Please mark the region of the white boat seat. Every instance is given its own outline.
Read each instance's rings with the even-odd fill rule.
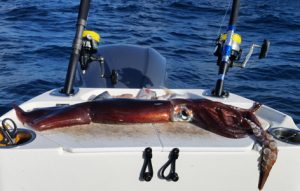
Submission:
[[[148,47],[144,47],[133,45],[106,45],[104,46],[100,46],[97,54],[104,58],[104,74],[109,77],[114,69],[118,74],[118,80],[116,84],[112,84],[111,78],[101,78],[101,68],[99,62],[95,61],[91,62],[87,70],[83,73],[80,67],[78,67],[81,85],[83,87],[94,87],[113,88],[111,87],[120,88],[137,88],[148,87],[155,88],[164,87],[165,76],[166,72],[166,59],[162,55],[152,48]]]

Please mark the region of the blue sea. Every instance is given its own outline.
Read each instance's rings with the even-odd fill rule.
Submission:
[[[163,0],[93,0],[91,4],[87,28],[99,32],[102,38],[101,45],[123,43],[151,46],[161,53],[167,60],[167,75],[166,87],[171,88],[203,88],[210,89],[214,87],[217,78],[218,68],[213,53],[215,46],[215,40],[221,31],[225,33],[229,14],[225,15],[230,2],[222,0]],[[79,0],[51,0],[47,1],[35,0],[2,0],[0,6],[0,115],[11,109],[13,104],[19,104],[48,90],[63,86],[75,30]],[[252,43],[261,44],[264,39],[270,39],[271,45],[267,59],[258,60],[258,49],[245,69],[231,68],[226,79],[225,88],[231,92],[260,102],[290,115],[295,119],[296,123],[300,123],[300,4],[300,0],[241,0],[241,4],[237,27],[237,31],[243,38],[243,58]]]

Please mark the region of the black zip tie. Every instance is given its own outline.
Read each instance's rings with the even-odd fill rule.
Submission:
[[[143,165],[141,172],[140,178],[143,180],[147,181],[147,182],[151,181],[151,180],[153,176],[153,169],[151,160],[152,156],[152,149],[150,147],[146,147],[143,153],[144,162]],[[147,169],[148,166],[148,171],[146,171]]]
[[[179,180],[179,176],[178,175],[175,171],[176,171],[176,160],[178,159],[179,155],[179,149],[177,148],[173,148],[169,155],[169,160],[163,165],[159,171],[159,176],[163,179],[165,179],[169,181],[171,180],[175,182]],[[165,171],[169,166],[170,165],[171,165],[169,174],[166,177],[165,175]]]

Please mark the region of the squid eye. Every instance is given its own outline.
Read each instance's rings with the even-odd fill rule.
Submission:
[[[180,115],[183,120],[187,120],[189,116],[189,114],[188,113],[185,109],[181,111]]]
[[[193,117],[193,113],[192,110],[188,109],[185,105],[179,105],[175,106],[173,115],[172,118],[173,116],[173,121],[191,121]]]

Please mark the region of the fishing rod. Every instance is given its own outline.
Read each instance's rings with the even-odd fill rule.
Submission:
[[[224,91],[224,80],[229,67],[230,62],[230,58],[232,50],[233,42],[234,44],[233,37],[234,35],[236,30],[236,26],[239,10],[240,4],[240,0],[233,0],[232,6],[227,32],[225,44],[223,46],[221,63],[219,65],[219,71],[218,73],[219,77],[216,83],[215,89],[212,91],[212,95],[218,97],[226,97],[228,96],[228,92]]]
[[[72,52],[70,57],[69,62],[67,73],[66,75],[64,87],[60,92],[65,94],[69,96],[75,93],[73,87],[77,66],[79,59],[82,46],[82,38],[83,32],[86,26],[88,13],[89,12],[90,2],[92,0],[81,0],[79,10],[77,21],[77,28],[75,36],[72,47]]]
[[[254,49],[260,47],[261,49],[259,56],[259,59],[265,58],[267,54],[270,45],[269,41],[265,39],[262,45],[252,44],[247,55],[246,56],[243,62],[237,62],[241,59],[242,50],[240,47],[242,40],[241,36],[239,34],[235,33],[237,20],[240,6],[240,0],[233,0],[231,12],[229,22],[226,33],[221,34],[218,38],[216,42],[216,47],[214,55],[218,57],[217,64],[219,67],[218,75],[218,79],[214,88],[211,93],[212,96],[217,97],[225,98],[229,96],[229,92],[224,90],[224,81],[227,73],[230,67],[236,67],[245,68],[247,64],[253,53]]]

